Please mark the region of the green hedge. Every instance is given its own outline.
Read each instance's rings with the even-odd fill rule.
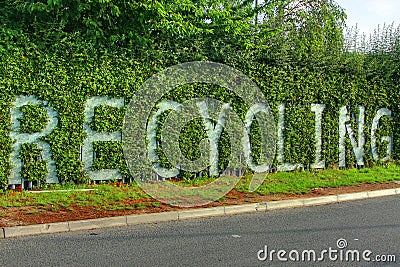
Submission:
[[[106,36],[104,42],[100,41],[102,34],[90,40],[81,28],[76,31],[51,29],[48,34],[42,30],[39,37],[38,20],[26,28],[15,25],[15,17],[10,16],[0,33],[0,185],[6,186],[11,172],[10,156],[12,151],[10,113],[15,97],[35,95],[58,113],[58,125],[43,141],[50,143],[52,157],[56,166],[58,181],[63,182],[85,182],[89,178],[81,159],[81,148],[86,137],[83,126],[85,121],[84,107],[87,100],[93,96],[106,96],[112,98],[124,98],[126,104],[144,81],[164,68],[183,62],[198,60],[216,61],[234,67],[250,77],[261,88],[278,121],[278,105],[285,103],[284,162],[300,163],[307,169],[315,160],[315,115],[311,110],[311,104],[326,104],[322,121],[322,157],[328,169],[337,166],[339,154],[339,112],[341,107],[348,106],[353,131],[357,134],[358,105],[365,106],[365,165],[376,162],[370,153],[372,120],[379,108],[389,108],[393,113],[393,118],[382,117],[377,134],[379,155],[386,154],[386,144],[380,142],[380,136],[394,136],[392,160],[398,160],[400,155],[399,116],[399,44],[394,43],[390,52],[378,49],[363,53],[342,51],[337,31],[327,22],[323,33],[307,31],[294,34],[290,40],[283,40],[279,34],[274,35],[262,25],[258,42],[247,36],[241,41],[239,33],[233,34],[235,22],[227,28],[193,34],[172,44],[168,36],[161,43],[143,44],[136,49],[134,40],[122,47],[108,44],[115,36]],[[248,108],[243,102],[225,89],[198,84],[180,87],[164,97],[178,102],[200,96],[214,97],[224,102],[233,102],[234,110],[243,117]],[[93,145],[96,158],[92,166],[93,170],[119,168],[123,177],[130,178],[122,155],[121,142],[103,142]],[[21,148],[20,156],[23,162],[22,177],[27,180],[44,182],[48,169],[37,146],[27,145]],[[98,132],[114,132],[121,129],[124,109],[100,106],[95,109],[95,116],[89,127]],[[49,119],[43,108],[37,105],[28,105],[20,109],[24,115],[20,122],[22,132],[31,133],[41,131]],[[202,122],[193,122],[184,132],[181,140],[186,156],[194,160],[200,155],[195,145],[206,136]],[[220,141],[220,167],[223,168],[229,151],[229,138],[223,134]],[[348,135],[346,135],[346,166],[356,165]],[[253,130],[253,153],[256,158],[260,147],[256,126]],[[182,172],[179,177],[192,177],[196,175]],[[206,32],[210,34],[207,38],[200,38]],[[227,43],[231,36],[236,43]],[[275,158],[274,169],[280,163]],[[330,43],[328,36],[337,38]],[[241,29],[250,31],[248,26]],[[169,166],[164,157],[164,165]],[[207,175],[206,169],[201,175]],[[163,159],[162,150],[159,157]]]
[[[143,81],[156,71],[154,67],[125,58],[109,57],[98,60],[88,59],[84,60],[67,56],[60,58],[41,58],[14,53],[3,55],[1,62],[1,129],[1,184],[7,183],[10,167],[9,159],[11,147],[10,132],[10,112],[11,104],[15,96],[24,95],[34,95],[47,102],[58,114],[58,125],[51,135],[45,138],[50,144],[52,155],[56,163],[58,180],[82,182],[86,179],[79,153],[86,134],[83,129],[85,100],[92,96],[124,97],[128,101]],[[398,84],[391,84],[378,76],[370,80],[366,76],[359,74],[344,74],[339,71],[327,73],[303,68],[281,69],[267,66],[255,69],[250,66],[234,66],[251,77],[263,91],[277,118],[277,104],[286,103],[285,115],[284,148],[286,162],[300,163],[306,166],[313,163],[315,158],[314,126],[315,122],[315,115],[311,110],[311,103],[326,104],[322,122],[323,157],[326,161],[327,167],[333,167],[338,161],[338,141],[339,109],[343,106],[350,106],[350,111],[356,118],[358,114],[357,104],[366,108],[365,138],[365,162],[373,162],[370,150],[370,129],[373,117],[379,108],[389,108],[395,115],[392,120],[383,118],[377,135],[395,136],[393,159],[397,159],[399,155],[399,105],[398,96],[393,92],[398,92]],[[97,157],[93,167],[97,169],[106,168],[121,168],[124,175],[129,176],[123,161],[120,144],[113,142],[95,145]],[[91,128],[97,131],[115,131],[121,128],[123,110],[101,106],[95,109],[95,116]],[[246,111],[245,105],[231,96],[222,88],[215,88],[210,94],[199,84],[197,88],[185,88],[184,93],[172,93],[175,101],[180,101],[204,94],[224,101],[235,100],[234,108],[240,114]],[[25,149],[22,157],[24,162],[23,177],[29,180],[43,180],[45,169],[38,159],[38,149]],[[21,122],[21,131],[29,133],[41,130],[46,119],[46,113],[37,106],[30,105],[23,108],[24,118]],[[196,158],[199,152],[192,147],[206,134],[198,122],[186,134],[186,152],[188,157]],[[346,137],[347,165],[355,164],[349,139]],[[355,117],[351,121],[353,131],[358,131]],[[221,155],[226,155],[227,145],[221,144]],[[383,143],[379,147],[380,154],[385,154],[385,147]],[[220,142],[229,143],[227,137]]]

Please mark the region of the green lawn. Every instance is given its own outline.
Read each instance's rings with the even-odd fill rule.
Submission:
[[[400,180],[400,165],[392,165],[375,167],[371,168],[342,170],[330,170],[307,172],[308,171],[298,172],[269,174],[264,182],[256,191],[259,195],[264,195],[282,193],[286,193],[301,194],[306,193],[315,188],[334,188],[342,186],[348,186],[355,185],[366,182],[371,183],[389,182],[392,181]],[[236,187],[239,192],[247,192],[249,176],[244,178]]]
[[[152,199],[141,190],[136,184],[126,185],[113,184],[91,185],[75,185],[70,184],[62,186],[60,185],[55,185],[51,188],[45,189],[81,189],[86,188],[97,189],[93,191],[83,192],[72,191],[70,192],[52,192],[35,194],[30,192],[24,191],[23,192],[11,191],[0,193],[0,207],[4,208],[32,206],[43,207],[52,205],[55,212],[60,206],[68,209],[70,205],[85,206],[95,206],[99,209],[117,210],[118,209],[142,209],[148,206],[158,207],[160,203]],[[325,188],[355,185],[365,182],[373,183],[386,182],[400,180],[400,165],[389,164],[391,165],[363,169],[335,170],[331,170],[308,172],[277,173],[268,175],[265,181],[257,190],[255,194],[266,195],[282,193],[301,194],[306,193],[315,188]],[[246,174],[237,185],[235,189],[240,192],[248,193],[248,186],[251,176]],[[197,186],[209,182],[210,179],[206,180],[200,178],[193,180],[186,180],[178,183],[188,186],[192,185]],[[139,202],[133,206],[124,203],[128,200],[136,200]]]
[[[65,192],[59,192],[33,193],[25,191],[21,192],[9,191],[0,194],[0,207],[6,208],[11,207],[38,206],[46,206],[53,205],[56,210],[59,206],[69,208],[72,203],[78,206],[96,206],[100,209],[129,209],[128,206],[123,205],[123,200],[143,200],[144,203],[150,198],[136,185],[122,186],[122,187],[111,184],[105,185],[73,185],[60,186],[58,185],[54,188],[49,189],[85,189],[87,188],[96,189],[95,191],[81,192],[77,191]]]

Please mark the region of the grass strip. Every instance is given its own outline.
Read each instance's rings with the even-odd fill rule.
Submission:
[[[122,203],[128,200],[137,200],[139,203],[136,208],[140,209],[147,205],[159,205],[159,201],[152,204],[153,200],[144,192],[140,188],[137,184],[123,185],[119,183],[113,184],[89,185],[57,185],[53,188],[45,188],[52,190],[65,190],[61,191],[44,192],[40,194],[33,194],[27,191],[8,191],[0,193],[0,207],[7,209],[13,207],[45,207],[51,205],[55,205],[63,207],[67,207],[71,205],[84,206],[93,206],[102,209],[120,209],[129,208]],[[367,182],[370,183],[376,183],[396,181],[400,180],[400,165],[391,164],[386,166],[376,166],[371,168],[340,170],[309,171],[293,172],[289,173],[285,172],[279,173],[269,174],[262,185],[256,190],[255,194],[264,195],[281,194],[305,194],[316,188],[334,188],[342,186],[349,186],[356,185]],[[235,187],[238,192],[249,193],[248,188],[251,178],[251,174],[246,174]],[[177,183],[187,186],[199,186],[208,183],[212,179],[205,179],[197,178],[193,180],[184,180]],[[97,189],[88,191],[76,191],[81,189]]]

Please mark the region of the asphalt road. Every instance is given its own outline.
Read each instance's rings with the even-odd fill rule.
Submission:
[[[400,196],[335,204],[324,206],[276,211],[271,212],[173,222],[117,228],[65,233],[0,240],[0,266],[7,266],[400,266]],[[268,246],[268,255],[274,250],[285,250],[286,254],[280,257],[288,262],[279,261],[276,251],[272,256],[272,262],[268,257],[264,262],[257,259],[265,257],[265,246]],[[397,262],[376,263],[363,261],[364,250],[366,259],[374,260],[377,255],[387,256],[387,261],[392,260],[390,255],[394,255]],[[351,261],[354,249],[359,252],[361,262],[345,262],[347,256]],[[319,262],[307,261],[309,255],[312,261],[314,256],[310,250],[315,250],[317,259],[323,255],[324,261]],[[340,250],[336,241],[344,238],[347,242],[347,247]],[[306,261],[292,262],[290,258],[296,259],[296,250],[299,254],[299,261],[304,257]]]

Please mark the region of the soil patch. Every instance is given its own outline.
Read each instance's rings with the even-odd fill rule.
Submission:
[[[120,210],[109,210],[105,207],[93,206],[82,206],[72,205],[67,208],[52,205],[39,207],[35,206],[3,208],[0,208],[0,227],[6,227],[47,223],[71,221],[77,220],[101,218],[136,214],[151,213],[156,213],[184,209],[156,202],[155,200],[142,199],[140,200],[129,200],[122,200],[125,207],[130,207],[129,209],[125,208]],[[374,184],[368,183],[364,183],[353,186],[347,186],[335,188],[319,188],[311,190],[309,193],[299,195],[293,194],[278,194],[262,196],[257,194],[243,193],[233,190],[227,194],[224,198],[217,202],[214,202],[203,207],[213,207],[254,203],[302,198],[307,198],[331,195],[379,190],[395,188],[400,188],[400,183],[388,182],[386,183],[378,183]]]

